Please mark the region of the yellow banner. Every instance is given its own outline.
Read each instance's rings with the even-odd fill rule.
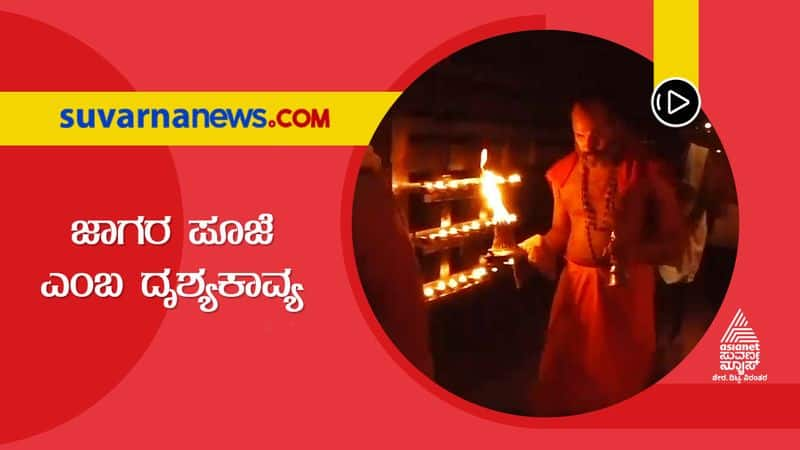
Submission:
[[[653,19],[654,34],[653,38],[654,50],[654,86],[658,86],[665,79],[677,77],[687,79],[699,90],[699,0],[654,0]]]
[[[380,121],[401,92],[0,92],[0,146],[266,146],[348,146],[368,144]]]

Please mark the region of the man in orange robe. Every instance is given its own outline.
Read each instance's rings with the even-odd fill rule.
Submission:
[[[521,244],[530,262],[545,274],[555,278],[559,258],[563,255],[567,261],[561,272],[553,302],[538,378],[532,397],[533,414],[546,416],[574,414],[598,409],[628,398],[645,388],[651,380],[655,349],[654,300],[655,266],[671,262],[679,256],[684,234],[674,186],[659,165],[647,159],[641,145],[634,141],[601,100],[591,99],[575,103],[571,114],[576,150],[553,165],[546,174],[554,195],[553,225],[546,234],[533,236]],[[616,263],[616,283],[610,281],[612,263]]]

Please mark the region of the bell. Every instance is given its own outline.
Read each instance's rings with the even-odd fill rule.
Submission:
[[[618,271],[618,266],[615,264],[611,264],[609,271],[608,286],[611,287],[619,286],[621,283],[621,277]]]
[[[612,287],[623,285],[625,275],[622,268],[618,264],[613,246],[616,240],[616,235],[614,231],[611,231],[610,240],[608,248],[609,264],[609,276],[607,286]]]

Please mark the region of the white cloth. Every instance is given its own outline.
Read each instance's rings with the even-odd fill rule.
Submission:
[[[665,265],[659,266],[659,272],[662,279],[668,284],[680,282],[692,282],[699,268],[708,235],[707,218],[705,210],[689,232],[689,238],[683,252],[679,266],[671,266]],[[709,153],[709,149],[692,143],[687,153],[685,173],[683,181],[691,186],[695,192],[699,192],[705,166]],[[687,206],[686,211],[691,211],[694,206],[695,199]]]

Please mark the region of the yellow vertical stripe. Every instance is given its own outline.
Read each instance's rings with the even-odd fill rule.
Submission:
[[[653,17],[654,34],[653,38],[654,50],[654,87],[666,79],[676,77],[684,78],[691,82],[699,89],[699,0],[654,0]]]

